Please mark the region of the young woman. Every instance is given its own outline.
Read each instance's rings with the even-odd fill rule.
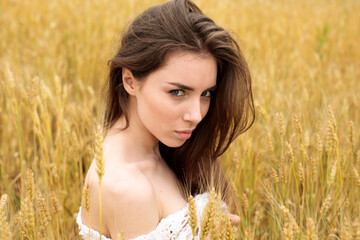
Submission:
[[[119,51],[110,62],[110,70],[107,89],[107,104],[105,122],[107,133],[104,142],[105,174],[102,179],[102,239],[114,239],[123,230],[125,239],[192,239],[191,230],[186,217],[187,203],[186,199],[189,193],[194,196],[200,214],[208,198],[206,186],[211,177],[211,171],[223,178],[218,158],[222,155],[236,137],[250,127],[254,118],[254,112],[249,69],[236,42],[227,31],[217,25],[189,0],[176,0],[149,9],[136,18],[124,33]],[[89,239],[89,214],[91,220],[90,239],[100,239],[99,199],[99,181],[96,171],[96,164],[92,163],[84,183],[90,187],[90,214],[81,207],[77,219],[83,239]],[[230,215],[232,224],[239,223],[239,216]],[[232,195],[224,194],[224,200],[228,203]],[[221,182],[224,186],[220,189],[226,189],[227,184],[225,179]]]

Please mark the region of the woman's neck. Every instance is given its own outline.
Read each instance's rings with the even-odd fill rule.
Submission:
[[[149,132],[141,122],[137,115],[138,114],[130,114],[129,125],[125,130],[122,130],[126,125],[125,117],[123,116],[118,119],[108,132],[107,136],[111,139],[117,139],[115,140],[117,148],[121,149],[131,155],[131,159],[127,159],[126,161],[133,161],[150,160],[154,159],[154,162],[161,157],[159,149],[159,140]],[[120,146],[117,144],[121,144]]]

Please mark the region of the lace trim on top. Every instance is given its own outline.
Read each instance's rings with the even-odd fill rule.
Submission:
[[[176,239],[192,239],[192,232],[191,228],[188,224],[188,203],[186,206],[162,219],[157,225],[156,229],[147,234],[136,237],[130,240],[155,240],[159,239],[163,240],[164,238],[173,240]],[[194,198],[197,209],[197,215],[198,219],[201,219],[202,213],[206,204],[208,200],[209,194],[208,192],[204,192],[204,193],[196,195]],[[79,234],[83,237],[84,240],[89,239],[89,227],[83,224],[81,218],[81,208],[80,206],[76,221],[80,230]],[[96,240],[100,239],[100,233],[90,227],[90,240]],[[225,203],[222,204],[223,211],[227,212],[227,207]],[[103,235],[101,237],[102,240],[112,240]],[[200,225],[198,221],[198,232],[200,232]]]

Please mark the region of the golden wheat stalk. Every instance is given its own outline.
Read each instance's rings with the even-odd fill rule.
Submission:
[[[101,240],[102,232],[102,213],[101,188],[102,178],[104,174],[105,162],[103,156],[103,128],[99,125],[97,128],[96,136],[95,149],[96,169],[99,181],[99,210],[100,236],[100,240]]]
[[[0,202],[0,239],[6,240],[10,240],[12,237],[10,226],[7,220],[6,210],[5,208],[8,201],[8,196],[5,194],[4,193],[1,197]]]
[[[27,169],[26,176],[27,176],[26,187],[27,195],[30,201],[33,201],[34,199],[34,175],[31,169]]]
[[[284,219],[283,234],[286,240],[287,239],[291,240],[295,237],[300,234],[300,230],[298,225],[295,219],[291,213],[290,213],[289,209],[283,205],[279,207],[283,215]]]
[[[308,218],[306,224],[306,239],[311,240],[317,240],[318,238],[317,234],[316,233],[316,227],[314,222],[312,218]]]
[[[191,194],[188,198],[188,202],[189,206],[188,211],[188,222],[192,230],[193,240],[195,239],[195,233],[197,225],[197,213],[195,201],[192,195]]]
[[[31,238],[29,234],[28,230],[25,224],[25,220],[22,212],[20,211],[19,211],[15,218],[16,225],[20,228],[21,237],[25,239],[31,239]]]
[[[89,231],[89,240],[90,240],[91,227],[91,223],[90,206],[90,190],[89,185],[86,185],[86,186],[83,191],[82,200],[82,204],[87,212],[89,220],[89,227],[88,225]]]
[[[51,214],[52,218],[56,217],[56,226],[58,240],[60,237],[60,231],[59,222],[59,218],[60,204],[54,192],[51,192],[50,196],[51,204]]]
[[[320,217],[325,217],[329,210],[332,202],[332,197],[330,193],[325,199],[322,204],[320,211]]]
[[[209,233],[211,228],[211,222],[213,219],[215,206],[216,204],[216,199],[217,195],[214,188],[212,188],[209,199],[204,209],[201,220],[201,225],[200,240],[204,240]]]
[[[225,240],[233,240],[235,236],[234,230],[232,225],[230,221],[229,215],[227,215],[226,220],[226,236]]]
[[[51,215],[49,210],[45,199],[40,191],[37,191],[36,198],[37,206],[37,210],[39,210],[40,217],[41,223],[41,228],[44,229],[48,226],[51,220]]]

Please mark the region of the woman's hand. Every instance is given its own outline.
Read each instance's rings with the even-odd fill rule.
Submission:
[[[240,223],[240,217],[237,215],[233,214],[229,214],[230,221],[232,225],[236,225],[236,224]]]
[[[239,224],[240,222],[240,217],[237,215],[233,214],[229,214],[230,221],[231,223],[234,227],[234,233],[237,234],[238,230],[238,229],[235,225]]]

